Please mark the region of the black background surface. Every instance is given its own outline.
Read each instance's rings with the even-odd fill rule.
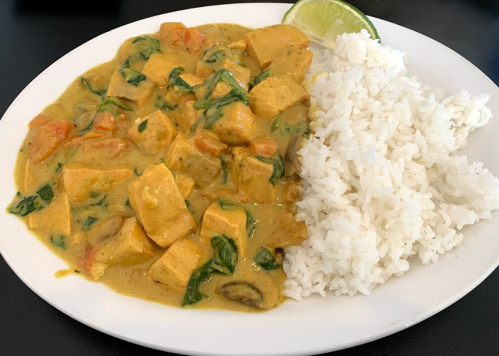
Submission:
[[[251,1],[167,0],[90,0],[61,2],[52,0],[0,0],[0,116],[4,113],[10,104],[28,83],[53,62],[74,48],[102,33],[128,23],[162,13],[207,5]],[[135,355],[142,353],[149,355],[168,354],[131,344],[96,331],[72,319],[54,308],[40,298],[18,279],[2,258],[0,260],[0,356],[23,355],[98,355]],[[334,356],[384,355],[499,355],[499,271],[497,270],[478,287],[455,304],[427,320],[389,337],[368,344],[337,352]],[[412,29],[428,36],[448,46],[472,62],[499,85],[499,0],[423,0],[351,0],[350,2],[368,14]]]

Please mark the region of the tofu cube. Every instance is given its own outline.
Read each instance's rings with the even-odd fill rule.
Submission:
[[[95,258],[95,262],[105,264],[109,266],[126,266],[138,264],[145,262],[155,256],[155,250],[154,246],[134,216],[125,220],[121,228],[117,234],[107,240],[97,251]]]
[[[198,120],[201,113],[201,111],[195,110],[193,106],[195,101],[188,101],[178,110],[174,110],[178,112],[173,116],[179,130],[184,133],[189,133]]]
[[[55,177],[55,173],[48,176],[48,177],[44,174],[38,174],[40,168],[39,165],[35,164],[29,158],[26,162],[25,171],[24,177],[23,192],[30,193],[34,192],[50,179]],[[47,168],[46,172],[49,172],[50,168]]]
[[[168,168],[163,164],[149,167],[143,174],[128,185],[128,192],[130,204],[139,220],[150,238],[162,247],[168,247],[176,241],[181,239],[196,229],[196,225],[191,215],[188,211],[184,200],[172,174]]]
[[[162,87],[166,87],[168,84],[170,74],[173,69],[178,67],[182,67],[181,63],[175,60],[168,58],[161,54],[152,54],[142,70],[142,73],[152,80],[157,86]]]
[[[246,51],[254,61],[258,65],[260,69],[266,68],[283,48],[288,45],[296,45],[300,47],[305,48],[309,46],[310,41],[307,36],[294,26],[282,24],[278,24],[248,32],[244,37],[247,46]]]
[[[197,85],[203,84],[204,81],[199,77],[195,75],[190,73],[185,73],[187,74],[183,74],[179,75],[179,77],[192,87],[196,86]]]
[[[276,185],[272,184],[270,181],[274,171],[274,166],[271,164],[263,162],[254,156],[246,156],[237,166],[239,170],[237,175],[238,179],[237,183],[240,190],[244,192],[254,202],[262,204],[271,203],[275,201],[276,197],[277,189]]]
[[[272,246],[278,248],[283,248],[291,246],[295,246],[306,240],[308,236],[307,227],[304,221],[297,221],[292,213],[288,213],[279,215],[272,225],[274,228],[273,232],[269,235],[273,238]]]
[[[243,258],[245,254],[247,245],[246,224],[247,217],[244,209],[239,207],[235,207],[230,210],[223,210],[217,200],[208,207],[204,213],[201,226],[200,237],[200,242],[208,246],[211,246],[211,238],[215,236],[225,235],[229,238],[233,239],[237,246],[239,258]]]
[[[202,86],[197,89],[195,94],[197,100],[212,99],[221,98],[223,97],[230,92],[232,88],[227,84],[221,81],[216,84],[214,89],[209,97],[206,97],[206,93],[208,88],[207,86]]]
[[[290,45],[285,47],[280,51],[272,62],[269,67],[273,76],[289,75],[298,83],[302,81],[305,73],[312,63],[313,57],[313,52],[307,49],[294,45]]]
[[[112,75],[106,96],[111,97],[112,96],[133,101],[141,108],[145,106],[150,99],[155,90],[155,86],[153,81],[147,77],[136,86],[133,85],[127,82],[124,75],[118,70]]]
[[[181,173],[177,173],[175,179],[178,187],[184,199],[187,199],[191,193],[194,187],[195,183],[193,179],[186,175]]]
[[[28,224],[30,228],[45,231],[54,234],[61,234],[67,236],[71,235],[71,224],[70,203],[67,194],[63,192],[64,193],[57,194],[50,204],[43,209],[32,213],[28,215]]]
[[[210,130],[219,136],[222,142],[233,145],[239,145],[248,143],[255,135],[257,130],[257,119],[249,107],[243,103],[238,101],[224,107],[223,108],[223,116],[218,120],[214,122]]]
[[[91,192],[100,193],[110,192],[114,184],[122,181],[133,175],[133,171],[127,168],[107,170],[97,170],[74,164],[65,165],[62,171],[62,177],[64,189],[72,203],[78,203],[86,201],[88,199]]]
[[[250,105],[251,108],[255,114],[265,119],[270,120],[282,112],[288,109],[295,104],[298,103],[307,101],[310,97],[308,93],[304,90],[302,86],[297,83],[288,75],[282,75],[280,76],[274,76],[262,81],[252,89],[249,95]]]
[[[221,168],[221,163],[219,159],[206,152],[195,147],[194,142],[188,135],[179,133],[170,147],[166,155],[165,160],[166,165],[171,169],[177,171],[182,172],[190,176],[199,186],[203,188],[211,184],[216,178],[220,172]]]
[[[155,155],[167,149],[170,145],[177,133],[176,128],[167,116],[160,110],[158,110],[153,113],[136,121],[134,125],[128,130],[127,138],[134,143],[141,151],[144,155]]]
[[[228,45],[228,48],[235,49],[237,49],[243,52],[245,51],[247,46],[245,41],[246,40],[242,39],[241,40],[233,42]]]
[[[187,286],[192,274],[200,265],[202,254],[201,249],[193,242],[186,238],[182,240],[175,242],[151,267],[147,276],[152,280],[164,284],[172,291],[178,293],[182,293]]]
[[[184,106],[187,102],[196,100],[196,98],[195,94],[191,93],[177,93],[174,88],[175,87],[169,87],[165,96],[165,101],[171,105],[172,106],[176,106],[180,107]]]
[[[250,70],[231,60],[226,59],[222,63],[221,67],[230,71],[236,81],[244,90],[248,91],[248,84],[250,80],[251,73]]]
[[[86,234],[86,238],[89,244],[93,246],[100,244],[110,237],[111,237],[118,233],[123,223],[123,218],[120,214],[116,214],[107,217],[99,221],[94,225],[91,228]]]

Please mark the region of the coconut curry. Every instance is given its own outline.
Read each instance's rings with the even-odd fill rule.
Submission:
[[[60,98],[30,122],[28,134],[19,153],[15,175],[19,190],[8,211],[21,216],[32,231],[71,266],[69,271],[106,284],[118,292],[176,306],[254,311],[271,309],[282,303],[285,274],[282,269],[282,248],[301,243],[307,236],[305,223],[294,219],[295,204],[301,190],[296,172],[298,162],[296,152],[303,136],[308,134],[308,115],[309,96],[300,84],[312,60],[308,37],[292,26],[279,25],[253,30],[229,23],[187,28],[182,23],[162,23],[158,33],[130,38],[122,44],[115,59],[91,69],[71,84]]]

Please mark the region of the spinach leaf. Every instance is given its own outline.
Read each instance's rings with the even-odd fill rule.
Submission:
[[[54,196],[54,194],[51,185],[48,183],[43,186],[36,192],[38,195],[44,202],[49,203],[53,200]]]
[[[144,74],[133,69],[127,68],[120,68],[119,71],[123,76],[124,77],[126,82],[131,85],[137,87],[138,87],[140,83],[147,80],[146,76]]]
[[[194,93],[194,88],[190,85],[183,79],[179,76],[184,70],[184,68],[180,67],[175,67],[171,72],[169,76],[169,81],[168,88],[173,87],[176,93],[183,94]]]
[[[255,77],[249,82],[249,86],[250,90],[264,80],[268,78],[271,74],[271,69],[267,69],[264,69],[259,75]]]
[[[81,76],[81,80],[85,87],[92,93],[96,95],[101,96],[105,95],[107,91],[107,89],[97,90],[92,87],[90,83],[86,78],[82,77]]]
[[[236,265],[238,261],[238,257],[237,246],[233,240],[224,235],[216,236],[211,239],[211,245],[214,251],[214,255],[213,260],[215,264],[227,268],[232,275],[235,270]]]
[[[125,111],[132,111],[134,110],[130,107],[124,104],[118,99],[115,97],[107,97],[109,98],[104,99],[97,109],[97,112],[108,112],[112,115],[116,117],[120,115],[119,114],[117,110],[113,107],[108,104],[111,104]],[[93,124],[95,117],[94,117],[88,126],[83,129],[79,131],[79,135],[81,136],[88,131],[89,131]]]
[[[277,117],[274,121],[271,127],[271,133],[273,132],[281,126],[281,118],[279,117]]]
[[[106,201],[107,199],[107,195],[104,195],[100,200],[95,203],[89,205],[92,206],[100,206],[104,208],[105,208],[109,205],[108,204]]]
[[[222,118],[224,114],[222,108],[238,101],[242,101],[240,96],[237,91],[232,90],[227,94],[221,98],[206,100],[197,101],[194,105],[195,110],[206,109],[203,115],[205,119],[203,127],[206,129],[210,129],[215,122]]]
[[[88,132],[92,128],[95,118],[95,116],[94,116],[87,126],[86,126],[77,133],[79,134],[77,135],[82,136]],[[116,111],[116,116],[118,115]]]
[[[137,46],[137,52],[133,54],[133,55],[129,57],[133,60],[148,60],[153,53],[162,53],[160,47],[160,41],[157,39],[147,35],[138,36],[131,42]]]
[[[62,169],[63,165],[61,162],[58,162],[57,166],[55,170],[55,173],[60,173]]]
[[[255,227],[256,229],[256,224],[258,221],[254,216],[247,211],[246,212],[246,219],[247,217],[246,224],[246,230],[247,238],[252,238],[254,233]]]
[[[130,203],[129,199],[127,199],[127,201],[125,203],[126,206],[131,206]]]
[[[229,201],[222,198],[218,198],[217,201],[221,209],[228,211],[231,211],[233,210],[238,206],[234,203]]]
[[[264,269],[268,271],[278,269],[280,266],[267,248],[263,247],[257,252],[257,253],[254,258],[254,260],[255,264],[260,266]]]
[[[210,98],[216,86],[221,80],[230,86],[232,95],[240,98],[240,101],[244,102],[246,105],[250,105],[245,92],[237,82],[230,71],[224,68],[222,68],[208,78],[203,84],[206,89],[203,100]]]
[[[189,200],[184,200],[185,203],[188,210],[191,215],[194,215],[195,213],[195,212]]]
[[[138,125],[138,132],[140,133],[144,131],[147,127],[148,121],[148,119],[147,119],[143,121]]]
[[[217,61],[219,59],[223,57],[226,57],[226,53],[222,50],[218,50],[218,51],[211,53],[206,59],[202,59],[204,62],[209,63],[213,63]]]
[[[228,164],[225,160],[223,156],[224,155],[221,155],[218,157],[221,162],[222,174],[222,180],[223,184],[226,184],[228,180],[228,172],[229,174],[228,168]]]
[[[140,177],[142,174],[143,173],[139,173],[137,169],[137,167],[135,167],[134,172],[136,176]]]
[[[9,212],[16,215],[25,216],[35,211],[41,210],[43,207],[40,203],[38,199],[38,195],[32,195],[34,196],[29,196],[22,199],[17,205],[9,207]]]
[[[172,106],[164,100],[161,96],[157,96],[157,98],[155,104],[154,104],[156,108],[163,111],[167,111],[175,109],[178,106],[176,105]]]
[[[279,178],[283,177],[285,173],[285,168],[284,163],[281,157],[265,157],[257,154],[256,158],[261,161],[268,164],[272,164],[273,166],[273,173],[269,180],[275,186]]]
[[[85,221],[82,226],[81,229],[81,231],[88,231],[91,227],[98,219],[94,217],[90,217],[89,215]]]
[[[52,235],[50,238],[50,242],[55,246],[63,250],[67,249],[66,248],[66,244],[65,237],[64,235]]]
[[[100,108],[104,105],[108,104],[112,104],[121,109],[127,111],[132,111],[134,110],[130,107],[122,103],[118,98],[114,97],[109,97],[104,100],[103,101],[99,107]]]
[[[94,191],[90,191],[89,196],[89,198],[96,198],[101,195],[99,194],[101,193]]]
[[[164,159],[164,158],[161,157],[161,163],[163,163],[168,169],[168,167]]]
[[[199,289],[202,283],[203,283],[210,279],[211,275],[215,270],[213,267],[213,260],[209,260],[206,264],[202,266],[193,272],[188,283],[182,304],[182,306],[187,306],[195,303],[207,297],[207,295],[201,293]]]

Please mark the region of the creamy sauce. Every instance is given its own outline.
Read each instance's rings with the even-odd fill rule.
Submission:
[[[103,98],[90,91],[78,77],[57,100],[44,109],[43,113],[57,121],[64,120],[73,125],[71,133],[53,153],[39,163],[33,163],[32,139],[29,134],[19,151],[15,172],[15,180],[21,197],[35,196],[40,188],[49,182],[55,197],[47,207],[22,218],[33,233],[49,248],[71,266],[68,270],[56,271],[55,277],[60,278],[73,273],[100,281],[120,293],[174,306],[181,306],[185,292],[172,291],[169,285],[153,281],[148,275],[149,269],[168,249],[152,244],[153,257],[145,262],[131,265],[110,265],[100,277],[93,278],[87,267],[89,249],[93,248],[87,239],[90,230],[101,221],[113,215],[119,215],[124,218],[135,217],[136,213],[129,202],[128,186],[142,175],[149,166],[159,166],[166,156],[166,149],[147,155],[135,144],[128,141],[127,133],[135,121],[157,112],[165,102],[168,88],[156,86],[150,100],[141,108],[134,101],[120,100],[134,111],[121,111],[121,115],[116,118],[117,130],[110,134],[95,129],[94,118]],[[196,231],[185,237],[199,246],[203,256],[198,263],[198,267],[213,254],[211,246],[203,245],[199,234],[205,210],[220,197],[234,197],[238,207],[243,209],[256,220],[254,234],[247,239],[246,253],[238,261],[233,275],[212,274],[209,280],[201,285],[200,291],[208,296],[190,307],[199,308],[217,308],[252,312],[279,306],[285,299],[282,293],[286,276],[281,267],[273,270],[266,270],[254,263],[254,257],[262,247],[268,248],[275,260],[280,263],[282,259],[279,248],[275,251],[275,230],[279,228],[279,217],[294,212],[297,195],[289,188],[299,180],[295,173],[281,177],[276,183],[276,195],[271,203],[261,204],[250,201],[237,202],[238,185],[234,177],[234,165],[223,170],[207,187],[197,185],[185,199],[188,209],[197,227]],[[83,199],[70,199],[70,234],[60,233],[63,216],[47,217],[41,222],[36,222],[36,216],[50,209],[60,209],[62,195],[66,193],[66,188],[61,176],[67,164],[96,170],[123,169],[133,170],[133,174],[96,192],[91,190]],[[292,139],[297,133],[306,135],[308,102],[295,104],[273,120],[257,118],[255,137],[270,136],[277,145],[278,151],[283,159]],[[82,76],[88,79],[94,91],[108,87],[112,76],[135,51],[132,37],[121,46],[115,59],[91,69]],[[231,281],[244,281],[252,284],[262,292],[264,299],[260,309],[228,299],[220,294],[217,288]],[[209,38],[215,33],[220,46],[225,46],[242,39],[249,29],[233,24],[217,24],[196,27]],[[194,54],[161,42],[160,51],[165,55],[175,56],[187,73],[196,73],[197,63],[202,58],[204,49]],[[94,149],[86,143],[98,142],[108,137],[117,138],[129,143],[125,153],[115,157],[109,158],[117,147]],[[65,147],[66,143],[78,136],[81,131],[103,133],[103,137],[91,139],[73,147]],[[243,52],[241,65],[249,69],[253,79],[261,71],[248,52]],[[181,133],[178,123],[182,118],[183,103],[179,102],[177,109],[163,111]],[[239,145],[228,144],[224,154],[229,165],[233,165],[233,148],[237,146],[247,147],[248,143]],[[144,70],[145,60],[130,61],[130,68],[139,71]],[[195,131],[189,130],[186,134],[191,135],[199,133],[199,126]],[[13,207],[22,199],[16,196]],[[174,177],[180,173],[172,169]],[[93,220],[93,226],[87,226]]]

